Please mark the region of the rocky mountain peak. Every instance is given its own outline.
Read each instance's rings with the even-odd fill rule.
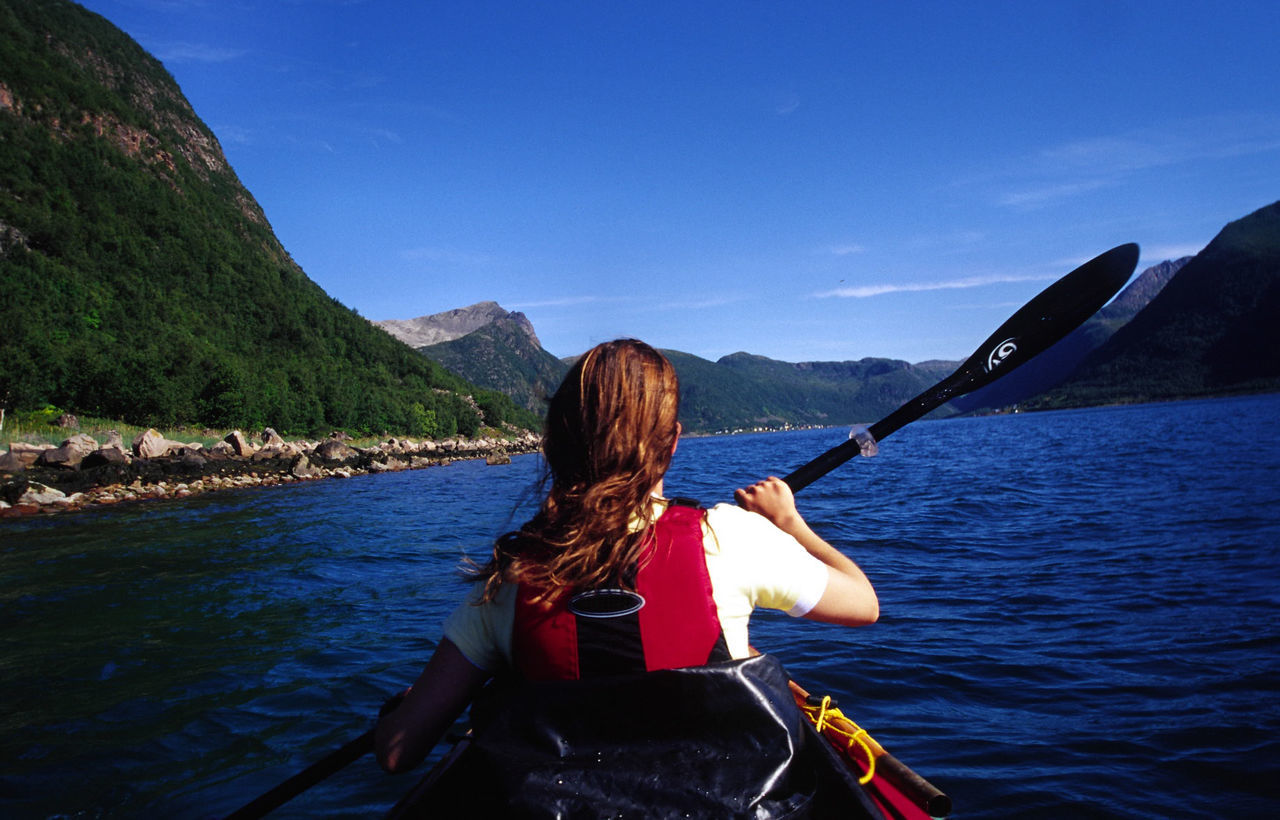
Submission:
[[[1165,261],[1148,268],[1124,288],[1118,296],[1099,313],[1104,318],[1122,318],[1126,320],[1139,312],[1158,295],[1163,288],[1173,277],[1192,257],[1183,257],[1178,259]]]
[[[466,307],[410,319],[391,319],[373,322],[396,338],[415,348],[451,341],[458,339],[492,323],[504,320],[511,322],[529,337],[535,346],[541,346],[531,322],[523,313],[516,311],[507,311],[494,301],[483,301]]]

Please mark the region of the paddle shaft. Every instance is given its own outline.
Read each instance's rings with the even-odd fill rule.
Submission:
[[[291,777],[227,816],[224,820],[255,820],[264,816],[299,794],[335,773],[373,749],[375,730],[371,729],[297,774]]]
[[[952,398],[965,392],[946,389],[948,382],[958,381],[957,376],[962,374],[958,372],[904,404],[884,418],[868,427],[867,432],[874,442],[879,442],[895,431],[926,414]],[[846,441],[826,451],[782,479],[791,487],[793,492],[797,492],[861,453],[863,443],[851,437]]]

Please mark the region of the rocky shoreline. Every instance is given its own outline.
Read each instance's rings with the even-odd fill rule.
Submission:
[[[393,438],[369,448],[348,445],[349,437],[338,433],[320,441],[286,441],[269,427],[257,443],[235,430],[211,447],[167,440],[154,430],[143,432],[127,447],[118,434],[110,434],[104,444],[81,432],[55,446],[13,442],[0,459],[0,518],[48,514],[151,499],[178,498],[224,489],[264,486],[437,466],[460,460],[485,459],[488,464],[508,464],[512,455],[539,451],[540,437],[530,432],[511,440],[489,438],[415,442]]]

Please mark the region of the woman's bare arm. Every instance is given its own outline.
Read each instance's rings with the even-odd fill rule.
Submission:
[[[397,708],[379,720],[375,733],[375,750],[380,765],[388,772],[395,773],[409,770],[422,761],[490,677],[490,673],[473,665],[448,638],[442,640],[421,674]]]
[[[873,624],[879,617],[878,598],[870,582],[854,562],[813,532],[796,508],[794,496],[789,486],[779,478],[771,477],[735,492],[735,499],[740,507],[761,514],[779,528],[793,537],[812,555],[830,569],[827,586],[819,601],[805,617],[816,620],[847,625]]]

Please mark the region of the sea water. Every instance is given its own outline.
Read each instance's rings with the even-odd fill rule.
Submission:
[[[1280,394],[1218,400],[919,422],[883,441],[878,457],[850,462],[799,494],[799,506],[815,529],[862,565],[879,592],[883,615],[877,625],[850,630],[760,612],[752,619],[752,642],[777,655],[806,689],[838,696],[842,708],[894,754],[953,797],[956,818],[1061,817],[1269,817],[1280,802]],[[492,536],[518,524],[536,501],[539,460],[529,455],[497,468],[473,461],[424,470],[207,495],[0,524],[0,817],[214,817],[230,811],[367,729],[383,698],[413,681],[437,641],[441,623],[464,589],[456,569],[465,557],[483,561]],[[770,473],[782,475],[845,438],[847,429],[684,439],[667,480],[667,493],[730,502],[733,489]],[[272,816],[378,816],[412,783],[412,777],[384,775],[366,756]]]

